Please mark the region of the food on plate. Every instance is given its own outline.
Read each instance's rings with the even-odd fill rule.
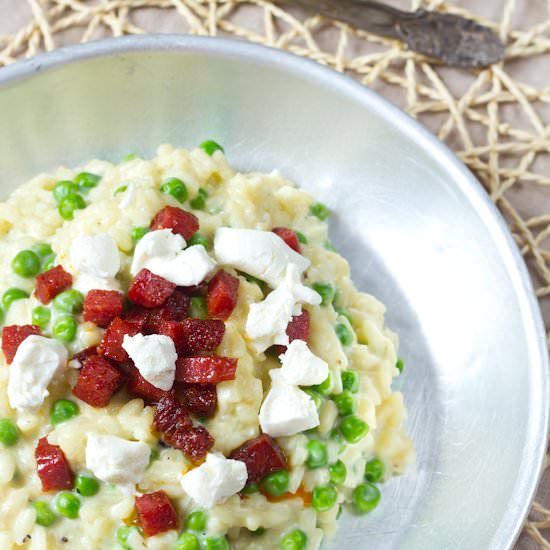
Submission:
[[[191,151],[164,145],[152,161],[133,156],[117,164],[95,160],[76,170],[59,168],[20,187],[0,206],[0,283],[2,327],[0,381],[0,548],[165,549],[184,550],[255,549],[314,550],[336,531],[337,520],[344,509],[359,516],[371,512],[383,496],[382,482],[404,471],[415,455],[404,428],[405,410],[401,393],[392,389],[392,380],[403,371],[395,334],[384,326],[384,306],[370,295],[359,292],[351,281],[348,264],[329,243],[327,226],[330,210],[278,174],[235,173],[219,145],[210,141]]]

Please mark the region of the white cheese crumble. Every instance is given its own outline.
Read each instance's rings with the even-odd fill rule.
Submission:
[[[249,312],[246,322],[245,329],[247,335],[251,340],[251,344],[254,350],[259,353],[264,351],[273,344],[287,345],[289,341],[286,329],[293,316],[301,313],[300,303],[307,303],[313,305],[318,305],[322,302],[319,294],[301,283],[299,270],[295,264],[291,263],[287,265],[284,280],[261,302],[250,305]]]
[[[279,370],[282,377],[290,384],[298,386],[309,386],[322,383],[329,375],[329,367],[326,362],[314,354],[308,347],[305,341],[301,340],[293,340],[288,346],[286,352],[280,358],[283,364]]]
[[[75,238],[70,248],[70,256],[68,270],[74,275],[72,287],[81,292],[86,293],[93,289],[110,290],[119,290],[120,286],[115,278],[120,268],[120,254],[115,241],[111,236],[105,233],[94,235],[83,235]]]
[[[174,383],[175,377],[177,354],[173,340],[169,336],[155,334],[149,335],[136,334],[135,336],[125,335],[123,340],[122,347],[128,354],[143,377],[150,383],[159,389],[167,391],[171,389]]]
[[[266,282],[274,289],[284,279],[288,264],[296,265],[299,276],[311,265],[309,260],[289,247],[280,237],[270,231],[222,227],[217,229],[214,240],[214,252],[218,263],[231,266]]]
[[[8,395],[10,406],[20,411],[35,410],[41,406],[45,398],[49,395],[48,386],[67,364],[68,356],[68,351],[61,343],[56,340],[37,335],[30,335],[19,346],[12,363],[9,368]]]
[[[181,485],[183,489],[199,506],[209,509],[224,501],[244,488],[248,478],[246,465],[240,461],[229,459],[219,453],[208,453],[205,463],[181,476]]]
[[[288,383],[281,375],[278,369],[274,369],[269,372],[272,379],[272,385],[260,409],[259,420],[263,432],[273,437],[290,436],[306,430],[314,428],[320,424],[319,415],[315,403],[311,397],[296,386]]]
[[[143,442],[131,441],[115,436],[88,433],[85,455],[86,459],[86,467],[99,479],[107,483],[117,484],[124,493],[132,492],[136,484],[140,482],[149,463],[151,448]]]
[[[157,275],[175,284],[182,286],[193,286],[201,283],[214,268],[216,264],[202,245],[194,245],[184,250],[186,242],[181,235],[176,235],[167,229],[148,232],[138,243],[135,250],[130,273],[135,276],[141,269],[145,268]]]

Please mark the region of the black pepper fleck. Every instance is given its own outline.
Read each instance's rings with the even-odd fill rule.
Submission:
[[[70,540],[66,537],[64,535],[61,539],[62,544],[63,543],[66,543]]]

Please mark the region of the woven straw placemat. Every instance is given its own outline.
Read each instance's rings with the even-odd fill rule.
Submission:
[[[421,7],[468,15],[495,29],[508,46],[506,60],[486,70],[470,71],[445,68],[431,63],[421,56],[406,50],[399,44],[299,10],[285,10],[268,1],[255,0],[0,0],[0,67],[44,50],[103,37],[152,32],[185,32],[202,35],[232,36],[287,50],[345,72],[388,98],[425,124],[473,170],[505,217],[531,272],[548,328],[550,324],[550,72],[550,0],[464,0],[455,2],[395,0],[389,3],[397,7],[414,9]],[[550,549],[550,458],[547,454],[544,475],[528,520],[515,550]]]

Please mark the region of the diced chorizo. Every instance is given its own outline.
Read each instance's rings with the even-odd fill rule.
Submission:
[[[43,491],[69,490],[73,488],[74,482],[74,476],[72,471],[63,451],[59,446],[50,444],[46,437],[42,437],[38,442],[35,452],[35,458],[37,466],[37,473],[41,481]]]
[[[176,288],[175,284],[153,273],[147,269],[142,269],[133,280],[128,291],[128,298],[135,304],[148,308],[153,308],[163,305]]]
[[[58,265],[43,273],[37,275],[35,283],[35,292],[36,296],[41,303],[47,304],[58,294],[71,286],[73,281],[72,275],[64,270],[62,266]]]
[[[186,407],[172,397],[163,397],[158,403],[155,410],[153,425],[156,430],[160,432],[169,432],[181,429],[186,429],[192,427],[192,422]]]
[[[95,289],[88,292],[85,298],[83,306],[83,315],[84,321],[92,322],[99,326],[104,328],[108,326],[113,319],[121,314],[123,310],[124,304],[123,293],[112,290],[97,290]]]
[[[139,522],[144,532],[148,536],[152,536],[169,530],[178,528],[178,519],[177,514],[172,503],[164,491],[158,491],[151,493],[135,497],[135,506]]]
[[[214,440],[206,428],[199,426],[181,430],[176,430],[164,434],[163,439],[166,443],[180,450],[193,462],[198,462],[203,459],[214,445]]]
[[[165,398],[173,399],[173,393],[170,391],[166,391],[156,387],[145,379],[135,367],[129,366],[126,371],[126,389],[132,396],[139,397],[150,403],[156,403]]]
[[[123,376],[121,372],[106,359],[98,355],[94,355],[85,360],[79,374],[77,382],[72,391],[74,395],[83,401],[94,407],[103,407],[108,404],[112,396],[119,388],[123,381]]]
[[[233,380],[235,376],[238,360],[234,358],[222,357],[215,355],[203,356],[182,357],[177,360],[176,365],[176,381],[194,384],[214,384],[228,380]]]
[[[289,338],[289,342],[298,339],[307,342],[309,341],[310,329],[310,315],[307,310],[303,309],[301,314],[293,317],[287,326],[286,333]],[[276,350],[278,355],[283,354],[286,350],[286,346],[280,345],[276,345]]]
[[[294,250],[299,253],[301,252],[299,241],[297,236],[295,232],[289,228],[283,227],[278,227],[271,230],[280,237],[288,246]]]
[[[109,359],[120,363],[126,361],[130,358],[127,353],[122,347],[123,340],[125,335],[133,336],[140,332],[138,327],[133,323],[117,317],[110,324],[106,330],[102,339],[98,347],[98,353]]]
[[[272,437],[266,434],[261,435],[248,441],[230,454],[230,458],[244,462],[247,468],[248,476],[248,483],[253,483],[258,481],[267,475],[276,471],[284,469],[288,469],[288,462],[285,453]]]
[[[19,346],[29,335],[40,335],[40,328],[35,325],[11,325],[3,328],[2,333],[2,350],[8,364],[12,362]]]
[[[192,236],[199,228],[199,222],[197,217],[191,213],[179,208],[170,206],[166,206],[157,213],[153,219],[150,225],[151,230],[167,229],[171,229],[173,233],[182,235],[185,240],[189,240]]]
[[[210,418],[215,414],[217,406],[217,394],[216,387],[213,385],[186,384],[181,386],[181,393],[184,404],[190,413],[200,418]]]
[[[206,320],[191,318],[187,318],[182,323],[183,335],[184,339],[182,343],[186,353],[191,354],[213,351],[221,344],[225,331],[225,324],[220,320]]]
[[[221,269],[214,276],[210,281],[208,285],[207,302],[207,306],[209,315],[215,318],[225,320],[230,316],[236,306],[238,297],[239,279],[229,274],[225,270]]]

